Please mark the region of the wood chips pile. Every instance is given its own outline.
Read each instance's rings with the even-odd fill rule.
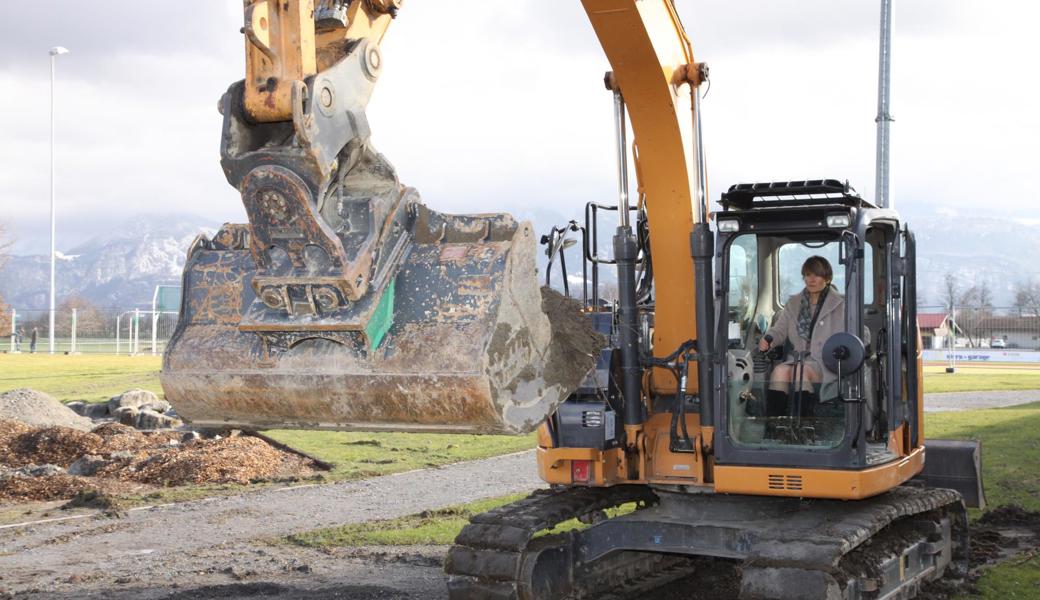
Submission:
[[[209,440],[203,439],[184,444],[176,443],[180,436],[175,432],[144,432],[116,423],[103,424],[89,433],[62,427],[35,428],[15,421],[0,420],[0,503],[66,499],[86,490],[126,489],[129,484],[138,487],[241,483],[305,476],[313,473],[311,461],[277,449],[257,438],[243,436]],[[65,469],[83,455],[96,455],[108,461],[93,477],[72,476],[65,473],[37,476],[16,473],[13,469],[34,465],[56,465]]]
[[[119,476],[142,483],[167,486],[176,485],[214,483],[236,483],[243,484],[270,478],[286,470],[286,462],[299,462],[295,456],[284,453],[253,437],[234,437],[217,440],[201,440],[175,451],[164,452],[135,463],[133,471],[124,469]]]

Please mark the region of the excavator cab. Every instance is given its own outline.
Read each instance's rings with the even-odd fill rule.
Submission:
[[[858,196],[848,184],[835,180],[733,185],[722,197],[723,211],[717,213],[718,306],[718,329],[720,433],[716,439],[716,463],[725,474],[727,465],[843,470],[864,475],[847,490],[832,488],[831,492],[870,496],[872,471],[880,472],[917,453],[923,444],[921,353],[916,317],[915,238],[895,211],[878,207]],[[791,321],[810,319],[809,313],[784,304],[799,300],[803,260],[820,256],[833,268],[830,295],[809,323],[811,355],[794,351],[789,341],[760,352],[759,340],[769,337],[784,310]],[[958,489],[969,505],[983,505],[978,443],[937,440],[928,444],[928,462],[918,480],[934,486]],[[802,475],[775,474],[760,493],[773,489],[804,494]]]
[[[855,468],[887,462],[917,444],[917,344],[906,300],[914,297],[913,273],[899,267],[913,249],[913,238],[892,211],[883,211],[862,199],[849,186],[833,180],[735,186],[723,198],[724,211],[718,214],[721,305],[719,335],[721,361],[723,437],[719,440],[719,462],[770,465],[797,464],[830,468]],[[802,265],[810,258],[827,266],[833,275],[816,306],[803,303]],[[759,349],[763,337],[772,346],[767,352]],[[900,446],[891,445],[892,436],[899,436]],[[784,330],[776,328],[782,315]],[[791,340],[800,337],[797,350]]]

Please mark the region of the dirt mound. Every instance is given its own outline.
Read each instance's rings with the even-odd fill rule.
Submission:
[[[28,425],[40,427],[57,426],[89,431],[92,425],[92,421],[75,413],[50,395],[27,388],[21,388],[0,394],[0,419],[6,419],[19,421]]]
[[[1001,506],[985,513],[977,520],[975,524],[991,527],[1024,527],[1032,531],[1040,533],[1040,512],[1027,510],[1018,505],[1010,504]]]

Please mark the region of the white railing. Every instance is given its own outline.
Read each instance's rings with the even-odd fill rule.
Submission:
[[[142,354],[157,355],[162,353],[176,326],[178,315],[177,311],[165,311],[136,308],[129,310],[77,307],[65,309],[57,309],[55,313],[55,351],[61,353],[99,353],[137,355]],[[11,353],[45,352],[49,330],[49,310],[12,310],[0,320],[0,340],[7,336],[7,343],[0,347]],[[145,332],[142,341],[142,325]]]

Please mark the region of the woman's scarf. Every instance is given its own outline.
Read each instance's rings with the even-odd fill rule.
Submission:
[[[809,290],[805,288],[802,293],[797,321],[797,332],[800,337],[806,341],[810,340],[812,323],[814,314],[810,300]],[[821,292],[818,298],[818,303],[822,309],[822,304],[825,300],[827,294],[832,286],[828,285]]]

